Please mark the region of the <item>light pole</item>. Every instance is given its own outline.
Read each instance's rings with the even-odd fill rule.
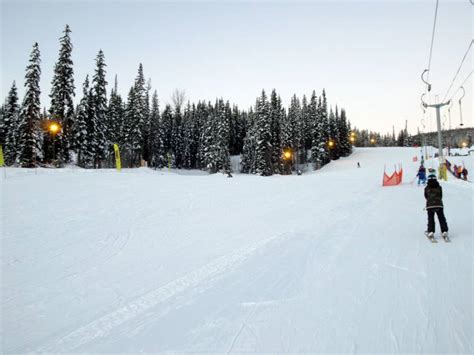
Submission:
[[[48,124],[48,130],[50,133],[52,137],[53,151],[53,160],[56,160],[56,139],[55,139],[57,135],[61,130],[61,127],[58,122],[52,121]]]
[[[283,151],[283,159],[285,163],[285,170],[287,170],[288,164],[290,164],[289,169],[290,175],[291,173],[291,167],[292,155],[293,155],[291,150],[292,149],[288,148]]]
[[[354,145],[354,144],[356,140],[356,136],[355,132],[351,132],[350,134],[350,138],[349,139],[352,145]]]

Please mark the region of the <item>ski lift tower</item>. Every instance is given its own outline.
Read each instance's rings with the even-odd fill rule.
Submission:
[[[429,105],[422,101],[425,108],[429,108],[428,107],[437,109],[436,110],[437,123],[438,137],[438,147],[439,153],[438,151],[439,163],[439,178],[442,179],[447,180],[447,174],[445,161],[443,153],[442,141],[441,126],[441,118],[440,111],[441,107],[451,104],[449,99],[447,102]]]

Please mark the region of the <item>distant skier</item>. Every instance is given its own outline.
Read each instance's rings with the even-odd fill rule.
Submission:
[[[468,178],[468,170],[464,167],[462,172],[463,178],[463,179],[467,181],[468,180],[467,176]]]
[[[436,174],[434,169],[430,169],[428,177],[428,181],[424,191],[424,195],[426,200],[426,207],[428,219],[428,229],[426,233],[427,237],[433,241],[434,237],[435,228],[435,224],[434,215],[437,214],[443,238],[447,241],[449,241],[448,232],[448,227],[444,213],[444,208],[442,200],[442,188],[436,178]]]
[[[426,170],[424,166],[422,165],[421,165],[416,176],[417,178],[418,176],[418,185],[422,184],[425,185],[426,183]]]
[[[357,162],[357,167],[360,168],[361,166],[360,167],[360,162]]]

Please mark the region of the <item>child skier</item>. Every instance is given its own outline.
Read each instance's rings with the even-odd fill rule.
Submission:
[[[424,195],[426,199],[426,207],[428,218],[428,229],[426,233],[427,237],[431,240],[434,241],[435,224],[434,215],[437,214],[442,234],[442,236],[445,241],[449,241],[448,232],[448,227],[444,213],[443,207],[442,196],[442,189],[438,182],[436,178],[436,174],[434,169],[430,169],[428,177],[428,181],[424,191]]]
[[[422,182],[423,185],[426,184],[426,170],[423,165],[421,165],[417,174],[416,177],[418,177],[418,184],[419,186]]]

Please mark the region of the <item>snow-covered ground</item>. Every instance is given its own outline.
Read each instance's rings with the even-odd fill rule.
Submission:
[[[419,164],[411,160],[420,150],[413,148],[358,148],[351,157],[336,161],[319,171],[297,176],[275,176],[266,178],[235,174],[233,179],[220,175],[159,171],[145,169],[89,171],[78,169],[39,170],[7,169],[1,184],[1,351],[5,353],[33,351],[58,352],[228,352],[465,353],[473,353],[473,188],[471,183],[450,178],[443,186],[445,207],[452,243],[431,244],[423,234],[426,227],[423,188],[411,183]],[[395,163],[402,163],[405,172],[403,185],[394,187],[381,187],[384,163],[389,174]],[[452,163],[464,163],[473,174],[474,157],[451,157]]]

